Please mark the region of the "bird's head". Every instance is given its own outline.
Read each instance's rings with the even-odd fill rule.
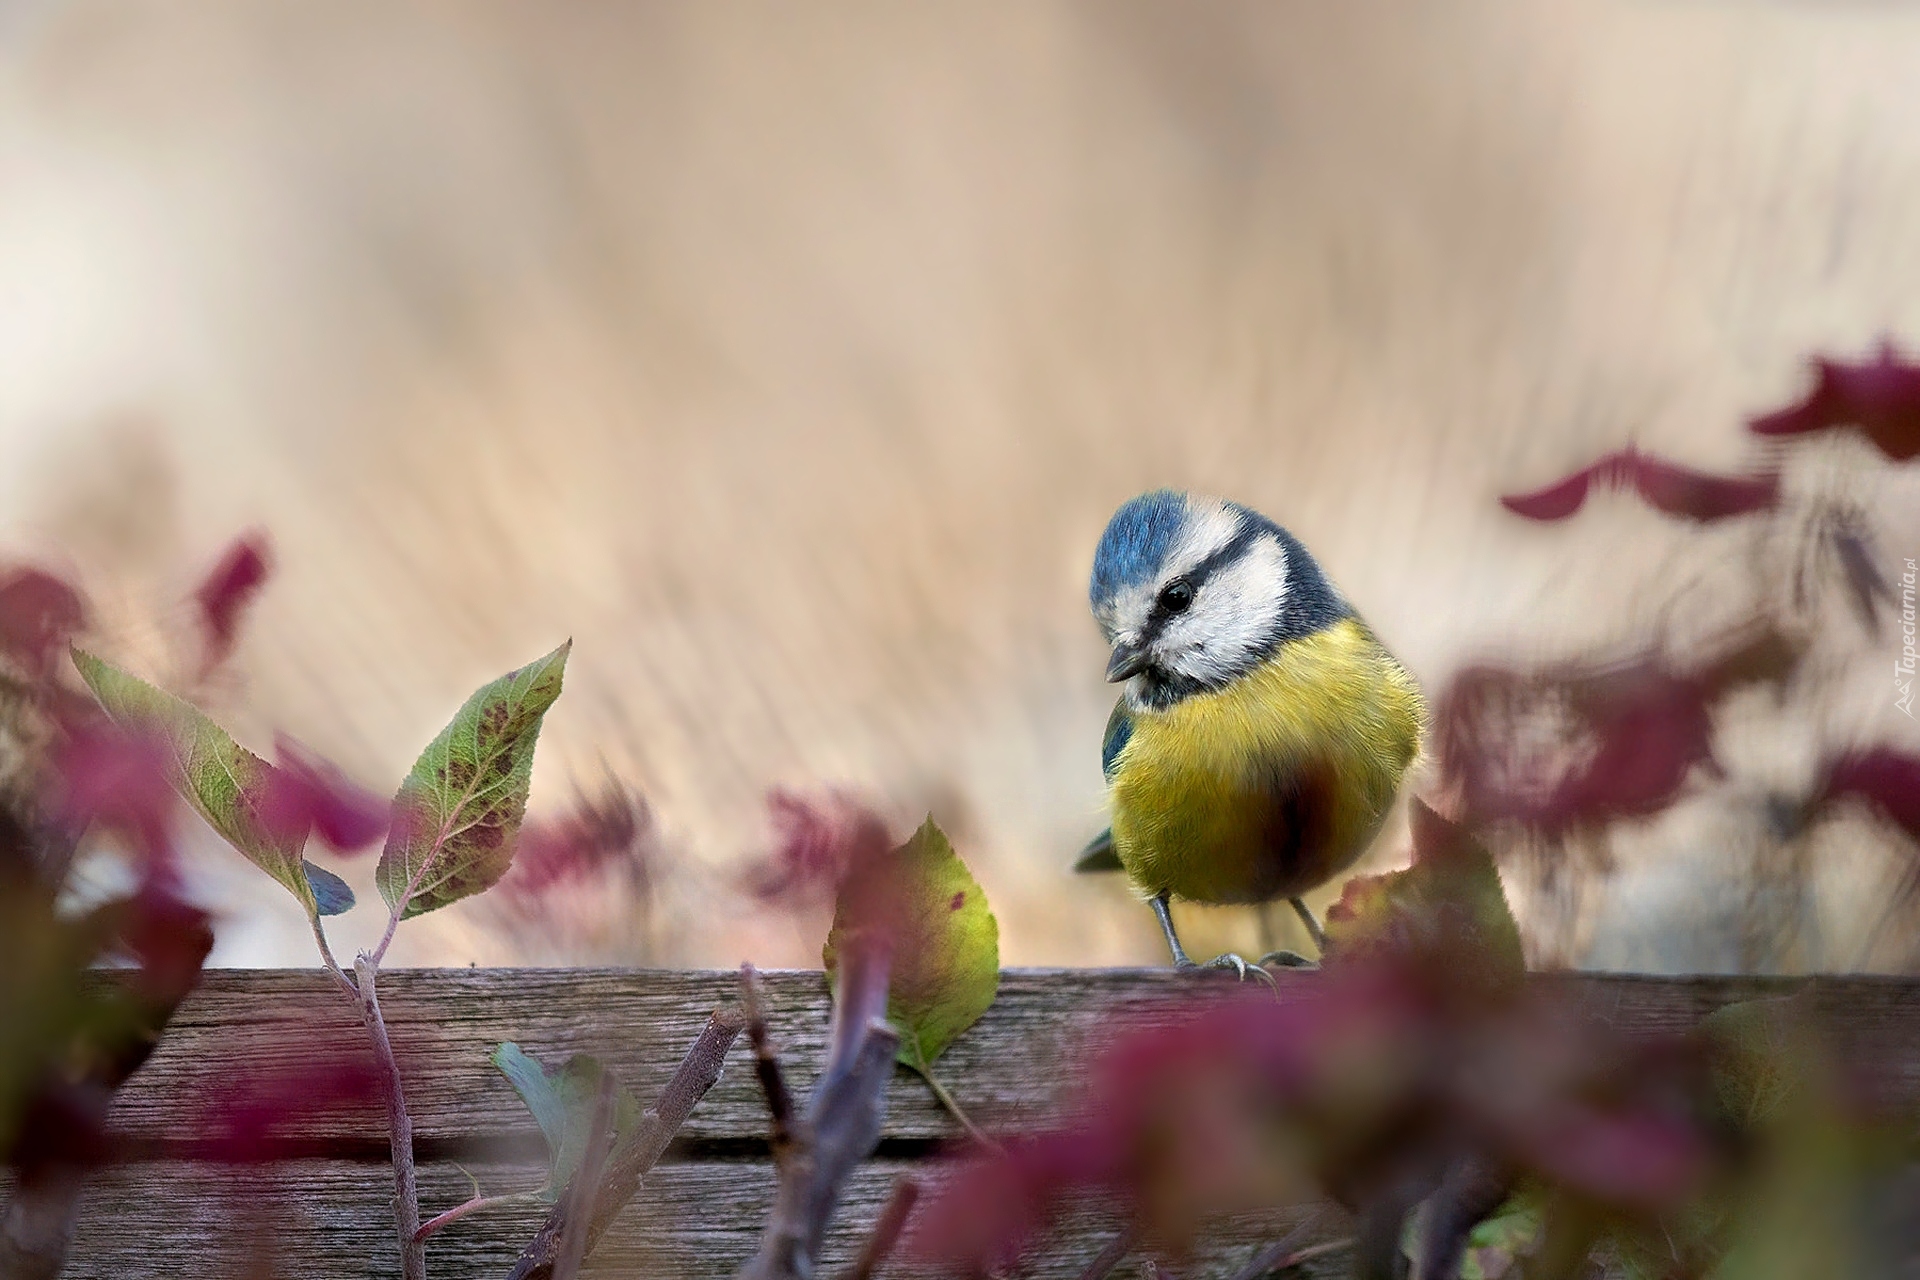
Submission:
[[[1224,685],[1258,665],[1282,643],[1324,628],[1350,612],[1306,550],[1283,528],[1239,504],[1162,489],[1130,500],[1113,515],[1098,543],[1090,585],[1091,608],[1112,648],[1107,680],[1124,682],[1135,706],[1164,707],[1184,697]]]

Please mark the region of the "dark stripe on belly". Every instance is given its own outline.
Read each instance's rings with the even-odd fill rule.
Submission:
[[[1292,772],[1271,782],[1269,816],[1263,830],[1259,901],[1296,895],[1318,886],[1332,875],[1345,851],[1332,848],[1339,782],[1331,769],[1325,767]]]

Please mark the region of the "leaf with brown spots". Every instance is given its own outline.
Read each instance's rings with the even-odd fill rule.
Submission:
[[[396,794],[391,826],[375,878],[384,900],[403,918],[419,915],[488,889],[508,871],[527,802],[535,745],[544,714],[559,694],[570,640],[551,653],[482,687],[470,697],[447,727],[427,747]]]
[[[999,977],[998,925],[980,886],[931,816],[903,846],[852,869],[843,884],[823,958],[830,975],[836,971],[839,952],[852,930],[878,930],[885,934],[894,953],[887,1016],[901,1034],[898,1061],[924,1074],[943,1051],[985,1013],[996,997]]]

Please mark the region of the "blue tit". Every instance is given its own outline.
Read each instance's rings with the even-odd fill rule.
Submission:
[[[1420,746],[1426,708],[1415,680],[1381,644],[1294,536],[1258,513],[1230,502],[1161,489],[1130,500],[1115,513],[1098,542],[1090,585],[1092,611],[1112,648],[1105,678],[1125,685],[1106,729],[1101,760],[1109,788],[1111,827],[1082,853],[1077,870],[1123,869],[1152,905],[1177,967],[1193,967],[1175,932],[1168,905],[1173,898],[1211,904],[1256,904],[1288,899],[1318,944],[1324,936],[1300,897],[1350,866],[1375,837]],[[1240,957],[1226,954],[1208,966],[1248,971]]]

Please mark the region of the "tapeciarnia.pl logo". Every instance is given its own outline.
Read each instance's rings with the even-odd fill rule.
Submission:
[[[1916,561],[1908,557],[1902,577],[1901,610],[1902,651],[1895,665],[1896,693],[1896,707],[1912,719],[1914,715],[1914,677],[1916,669]]]

